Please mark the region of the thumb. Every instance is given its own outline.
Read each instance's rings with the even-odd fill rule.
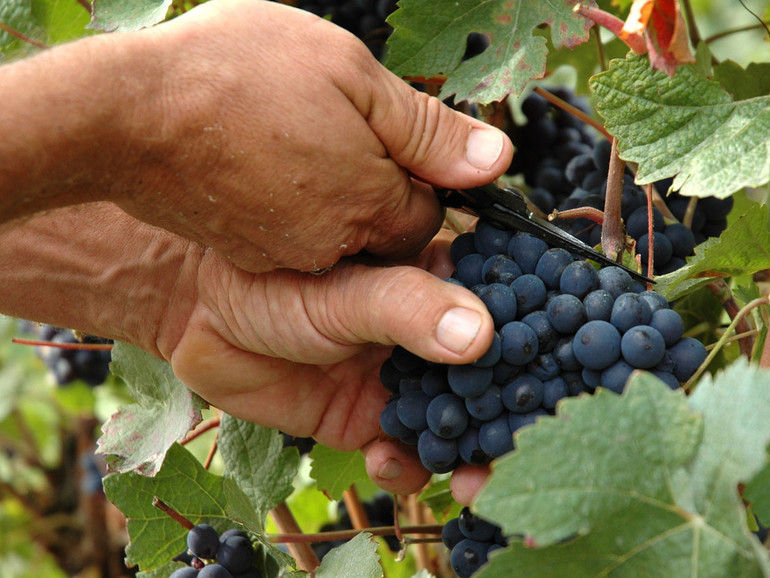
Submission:
[[[505,172],[509,166],[513,155],[513,144],[504,132],[478,120],[450,108],[437,98],[415,90],[383,67],[370,91],[369,110],[363,111],[371,128],[397,163],[418,177],[434,185],[460,188],[483,185],[492,181]]]
[[[378,343],[386,345],[400,345],[426,360],[450,364],[469,363],[481,357],[490,346],[494,331],[493,321],[482,301],[467,289],[449,283],[419,268],[407,266],[373,267],[357,264],[352,264],[332,270],[336,283],[318,283],[321,293],[305,300],[306,308],[311,303],[321,307],[308,310],[315,326],[325,328],[326,337],[337,343]],[[338,305],[332,308],[328,307],[329,302]]]

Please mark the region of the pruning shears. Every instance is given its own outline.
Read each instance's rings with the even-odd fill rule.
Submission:
[[[503,188],[491,183],[483,186],[465,189],[451,189],[434,187],[442,205],[460,210],[485,219],[503,229],[526,232],[544,240],[552,247],[563,248],[574,254],[601,263],[602,265],[620,267],[638,281],[645,283],[654,283],[654,281],[634,270],[617,263],[547,220],[541,218],[530,211],[522,193],[513,188]]]

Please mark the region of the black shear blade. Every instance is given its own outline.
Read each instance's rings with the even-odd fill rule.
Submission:
[[[526,232],[544,240],[552,247],[562,248],[582,257],[596,261],[606,266],[613,266],[622,268],[638,281],[645,283],[655,282],[634,270],[617,263],[552,223],[533,214],[528,208],[522,193],[511,188],[501,188],[493,184],[483,186],[466,189],[455,189],[435,188],[441,203],[445,206],[459,209],[485,219],[503,229]]]

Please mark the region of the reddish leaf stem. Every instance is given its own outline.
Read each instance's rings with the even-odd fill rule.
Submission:
[[[306,540],[298,539],[296,540],[284,540],[293,556],[297,561],[299,568],[307,572],[311,572],[321,563],[309,543],[312,542],[325,540]],[[303,534],[287,504],[284,502],[274,508],[270,513],[272,518],[282,535],[289,535],[301,537],[307,535]]]
[[[534,92],[541,96],[557,107],[571,114],[586,124],[591,126],[605,136],[609,141],[613,138],[607,131],[602,124],[578,108],[541,87],[535,87]]]
[[[371,527],[358,530],[341,530],[337,531],[321,532],[313,534],[295,533],[285,533],[269,535],[268,537],[272,543],[285,543],[289,544],[298,543],[313,543],[329,541],[350,539],[362,532],[366,532],[376,536],[385,536],[396,535],[396,526],[384,526],[382,527]],[[403,534],[427,534],[440,536],[443,526],[441,525],[412,525],[400,527]]]
[[[616,139],[611,138],[612,145],[606,189],[604,211],[604,219],[601,236],[601,244],[604,254],[609,258],[616,261],[621,258],[624,245],[624,234],[621,213],[623,181],[625,168],[625,163],[618,155]]]
[[[184,439],[180,440],[180,445],[185,445],[191,441],[211,430],[219,426],[221,421],[218,415],[199,424],[194,430],[190,431]]]
[[[648,279],[652,279],[654,274],[654,237],[653,224],[654,220],[653,211],[653,200],[652,195],[653,187],[650,183],[646,188],[647,211],[648,225],[648,252],[647,275]],[[651,291],[652,287],[649,283],[647,289]]]
[[[353,528],[359,530],[363,528],[369,527],[370,524],[365,510],[356,490],[355,486],[351,486],[349,489],[343,492],[343,501],[350,517]]]
[[[622,34],[621,31],[625,22],[614,15],[599,8],[582,4],[576,4],[573,9],[574,12],[584,17],[605,28],[629,46],[631,50],[638,54],[645,54],[647,50],[646,42],[643,36],[632,34]]]
[[[215,455],[218,448],[218,438],[215,438],[210,446],[209,451],[203,464],[204,469],[208,470]]]
[[[0,22],[0,29],[17,38],[23,41],[42,49],[46,49],[50,47],[49,46],[30,37],[13,28],[1,21]]]
[[[718,298],[722,306],[728,314],[732,320],[737,318],[741,310],[740,305],[736,302],[728,285],[723,279],[718,279],[708,284],[707,287],[712,294]],[[755,342],[754,335],[751,333],[754,329],[752,322],[747,317],[740,317],[735,327],[735,331],[742,334],[748,334],[745,338],[739,340],[739,347],[742,355],[746,357],[751,360]]]
[[[560,211],[555,209],[552,213],[548,215],[548,220],[551,221],[559,219],[571,219],[586,218],[600,225],[602,225],[604,221],[604,213],[600,210],[593,207],[579,207],[577,208],[564,210]]]
[[[195,525],[189,520],[179,513],[156,496],[152,501],[152,505],[162,511],[188,530],[192,529]]]

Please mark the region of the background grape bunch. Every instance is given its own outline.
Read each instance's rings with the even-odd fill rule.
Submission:
[[[461,511],[458,517],[449,520],[444,526],[442,532],[442,542],[450,551],[450,563],[453,571],[460,578],[470,578],[488,559],[489,553],[507,546],[508,540],[502,533],[501,528],[490,522],[472,513],[469,508],[465,507]]]
[[[214,527],[204,523],[193,526],[187,533],[187,551],[177,557],[177,561],[185,562],[187,566],[179,568],[171,574],[171,578],[261,578],[261,573],[254,567],[255,557],[255,552],[251,541],[246,533],[237,529],[228,529],[220,535]]]
[[[600,386],[620,394],[634,369],[648,370],[674,389],[691,377],[707,356],[705,347],[696,339],[683,336],[685,325],[663,296],[643,287],[617,266],[597,270],[592,264],[527,233],[504,231],[481,219],[473,231],[459,235],[452,244],[450,253],[456,269],[450,281],[470,289],[484,302],[495,323],[495,337],[487,353],[470,365],[445,365],[428,362],[398,346],[380,368],[381,383],[393,394],[379,417],[383,433],[416,447],[424,467],[434,473],[447,473],[462,463],[484,464],[514,449],[512,433],[542,416],[553,414],[560,398],[592,392]]]

